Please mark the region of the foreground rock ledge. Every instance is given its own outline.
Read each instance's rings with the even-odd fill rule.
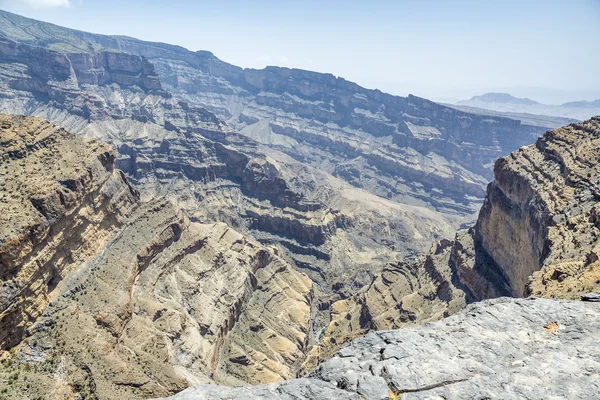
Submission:
[[[600,397],[600,307],[597,303],[564,300],[499,298],[470,305],[460,313],[437,322],[399,330],[374,332],[362,337],[340,351],[306,378],[287,381],[276,384],[236,388],[211,385],[195,386],[169,398],[175,400],[228,399],[376,399],[399,398],[405,393],[409,399],[465,398],[540,399],[591,399]]]

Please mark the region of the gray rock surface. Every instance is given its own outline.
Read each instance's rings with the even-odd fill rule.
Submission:
[[[350,393],[327,382],[311,379],[295,379],[280,383],[256,386],[252,387],[227,387],[212,385],[208,385],[189,388],[176,395],[168,398],[170,399],[185,400],[231,400],[235,399],[254,400],[270,400],[274,399],[283,400],[320,399],[339,399],[358,400],[362,397],[356,393]]]
[[[357,392],[365,399],[397,398],[418,399],[595,399],[600,396],[600,346],[597,339],[600,335],[600,307],[593,303],[560,300],[499,298],[470,305],[458,314],[436,322],[404,329],[371,333],[343,348],[330,360],[323,364],[306,379],[282,383],[288,396],[293,387],[294,398],[319,399],[333,398],[316,391],[306,392],[309,387],[322,387],[320,381],[330,382],[348,392],[334,398],[351,398]],[[190,389],[169,398],[173,400],[195,400],[215,398],[244,399],[262,395],[264,387],[229,389],[205,385]],[[270,393],[279,391],[273,386],[269,386]],[[218,397],[210,397],[216,393],[228,393]],[[290,398],[282,396],[266,398]]]

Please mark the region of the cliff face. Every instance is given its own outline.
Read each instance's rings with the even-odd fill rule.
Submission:
[[[14,351],[2,353],[1,381],[11,381],[9,395],[44,389],[49,396],[97,396],[101,398],[135,398],[171,394],[192,384],[215,381],[229,384],[273,382],[295,376],[295,364],[304,357],[309,341],[314,293],[312,281],[267,247],[221,223],[202,224],[191,221],[164,198],[143,204],[121,171],[114,169],[115,153],[105,144],[75,137],[39,118],[0,116],[0,164],[2,193],[0,259],[1,300],[0,307],[0,343],[4,350],[15,345]],[[13,386],[11,375],[16,368],[24,379]]]
[[[269,67],[262,70],[243,69],[227,64],[208,53],[197,53],[192,61],[189,56],[152,59],[164,85],[176,96],[209,109],[244,134],[264,144],[323,169],[357,186],[387,198],[423,204],[443,212],[469,214],[477,209],[477,198],[483,197],[486,183],[492,176],[491,166],[496,158],[530,142],[543,132],[543,128],[525,125],[516,120],[465,113],[413,96],[405,98],[393,96],[374,90],[367,90],[354,83],[330,75],[292,69]]]
[[[97,142],[78,139],[40,119],[15,117],[0,114],[0,157],[2,200],[0,207],[0,278],[2,282],[0,299],[0,347],[7,348],[18,343],[27,327],[43,312],[55,287],[79,265],[85,262],[97,252],[96,246],[102,244],[122,223],[127,211],[137,199],[138,193],[129,185],[122,172],[113,169],[115,154],[108,146]]]
[[[495,261],[509,284],[512,294],[518,296],[530,294],[545,296],[576,297],[598,286],[598,239],[599,230],[597,214],[600,197],[598,190],[598,146],[600,142],[600,118],[596,118],[550,131],[538,140],[535,145],[528,146],[498,161],[495,168],[496,179],[489,185],[488,194],[475,229],[475,238]]]
[[[146,58],[129,54],[105,51],[91,54],[83,53],[65,54],[37,47],[25,45],[2,38],[0,38],[0,49],[4,61],[27,65],[31,78],[37,78],[43,85],[36,86],[34,80],[22,80],[16,79],[11,81],[13,89],[32,90],[49,94],[46,86],[52,86],[52,80],[65,81],[67,87],[75,87],[79,84],[89,84],[98,85],[114,83],[124,86],[136,86],[146,91],[161,90],[161,85],[159,79],[155,72],[154,67]]]

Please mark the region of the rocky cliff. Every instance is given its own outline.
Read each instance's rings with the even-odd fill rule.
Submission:
[[[487,197],[475,228],[475,239],[493,259],[509,287],[512,295],[519,296],[530,294],[575,298],[600,285],[598,266],[598,244],[599,228],[598,215],[600,196],[598,189],[598,152],[600,141],[600,116],[548,132],[533,145],[525,147],[497,161],[495,169],[496,179],[489,185]]]
[[[311,280],[269,249],[222,223],[203,224],[191,221],[165,198],[143,203],[122,172],[114,169],[115,153],[100,142],[80,139],[38,118],[0,116],[2,211],[0,258],[2,290],[0,339],[4,351],[0,379],[10,395],[44,391],[48,397],[77,396],[97,398],[136,398],[171,394],[192,384],[214,382],[233,384],[242,382],[261,383],[295,377],[295,364],[302,360],[309,343],[314,292]]]
[[[97,246],[105,242],[122,224],[128,210],[138,198],[138,192],[130,186],[122,172],[113,168],[115,153],[107,146],[98,142],[78,139],[40,119],[0,115],[0,182],[2,201],[0,205],[0,279],[2,283],[0,299],[0,346],[5,349],[18,343],[27,327],[43,312],[53,291],[62,280],[97,252]]]

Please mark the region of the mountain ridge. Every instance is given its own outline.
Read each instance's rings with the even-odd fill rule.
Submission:
[[[474,96],[470,99],[464,102],[471,102],[479,100],[484,102],[495,103],[504,103],[517,104],[530,105],[541,104],[537,102],[528,98],[518,98],[511,95],[507,93],[494,92],[490,92],[480,95]],[[463,102],[458,102],[459,105]]]
[[[600,99],[591,101],[572,101],[557,105],[552,105],[544,104],[525,98],[517,98],[507,93],[485,93],[485,94],[473,97],[468,100],[457,101],[454,106],[465,106],[502,112],[513,113],[525,113],[583,120],[588,119],[595,115],[600,114]]]

